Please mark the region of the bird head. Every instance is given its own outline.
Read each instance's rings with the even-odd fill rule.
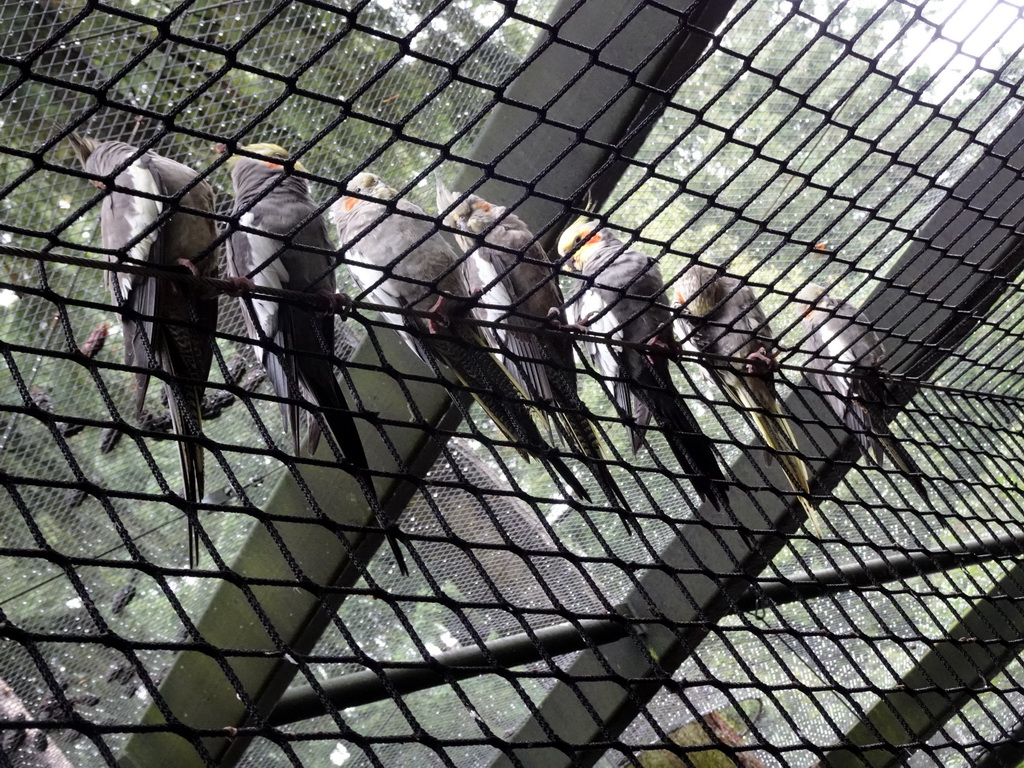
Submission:
[[[456,228],[474,234],[481,234],[490,228],[498,218],[504,214],[507,209],[503,206],[496,206],[474,195],[469,195],[447,216],[447,223]]]
[[[564,257],[571,254],[571,268],[581,272],[595,251],[605,239],[605,234],[599,220],[580,217],[561,234],[558,244],[558,254]]]
[[[677,305],[683,308],[686,313],[697,316],[704,316],[710,313],[725,299],[728,292],[724,284],[719,282],[719,277],[724,274],[717,269],[695,262],[687,266],[674,285],[673,294]]]
[[[267,158],[264,162],[269,168],[283,170],[285,161],[289,160],[290,156],[289,152],[279,145],[271,143],[256,143],[239,147],[244,151]],[[230,171],[243,156],[232,154],[227,161],[227,166]],[[301,172],[308,172],[301,162],[295,161],[292,167]],[[214,148],[217,152],[222,154],[229,151],[225,144],[219,144]]]
[[[359,172],[346,185],[347,191],[360,195],[385,200],[393,199],[397,195],[397,191],[389,186],[377,175],[369,172]],[[348,196],[342,198],[340,202],[346,211],[350,211],[365,200],[358,197]]]

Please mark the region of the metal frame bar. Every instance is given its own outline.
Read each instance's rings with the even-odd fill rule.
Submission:
[[[599,208],[628,166],[627,159],[640,147],[686,71],[697,62],[736,0],[666,0],[657,8],[638,1],[624,3],[617,0],[562,0],[552,13],[548,23],[558,31],[555,39],[545,33],[536,45],[528,63],[491,112],[469,154],[474,165],[464,165],[456,180],[456,190],[467,190],[480,183],[475,194],[508,206],[529,224],[544,246],[550,249],[568,212],[567,202],[590,190],[592,207]],[[482,164],[500,178],[493,178],[479,169]],[[579,143],[584,134],[588,143]]]
[[[603,644],[619,640],[629,635],[623,622],[611,620],[586,620],[580,622],[541,628],[530,634],[523,633],[498,639],[486,644],[486,650],[476,647],[461,648],[439,654],[428,661],[378,672],[358,672],[323,683],[322,690],[326,698],[339,708],[349,708],[392,698],[393,693],[406,694],[486,674],[501,674],[510,668],[542,661],[539,649],[553,656],[577,651],[591,644]],[[323,700],[309,685],[290,689],[280,700],[268,719],[269,725],[276,726],[325,715]]]
[[[895,581],[949,571],[998,559],[1020,557],[1024,552],[1024,532],[973,540],[961,545],[878,558],[833,568],[818,569],[807,574],[774,578],[758,577],[756,587],[745,593],[735,604],[735,614],[762,608],[818,598],[859,588],[880,586]]]
[[[324,683],[321,688],[327,699],[339,707],[349,708],[388,699],[392,692],[407,693],[447,684],[449,680],[460,680],[497,671],[489,659],[494,659],[502,670],[541,661],[546,658],[584,650],[592,644],[605,645],[624,638],[629,634],[620,620],[593,621],[543,628],[534,633],[536,640],[525,634],[498,639],[481,648],[465,648],[440,654],[432,660],[385,672],[389,685],[376,673],[363,672],[353,673]],[[866,561],[835,568],[815,570],[806,575],[769,580],[759,577],[756,590],[747,591],[733,606],[734,614],[837,594],[863,587],[878,587],[895,581],[934,574],[991,561],[1019,557],[1024,553],[1024,533],[972,541],[959,547],[929,550]],[[280,725],[325,715],[326,709],[320,695],[309,686],[297,686],[288,690],[268,718],[270,725]]]

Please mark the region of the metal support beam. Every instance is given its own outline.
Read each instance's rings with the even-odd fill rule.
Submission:
[[[428,662],[412,663],[405,667],[385,670],[379,673],[373,671],[359,672],[325,682],[321,687],[326,698],[340,708],[348,708],[390,698],[395,693],[406,694],[445,684],[453,680],[462,680],[487,674],[502,673],[511,668],[542,661],[541,650],[553,657],[581,650],[592,644],[601,645],[620,640],[629,635],[623,622],[615,621],[586,620],[574,624],[564,624],[539,629],[528,635],[524,633],[498,639],[486,644],[485,648],[475,647],[462,648],[438,654]],[[309,686],[291,688],[280,700],[268,719],[270,725],[277,726],[324,715],[325,709],[320,695]]]
[[[464,166],[456,181],[456,190],[468,189],[486,177],[476,194],[510,207],[531,226],[549,248],[568,209],[563,201],[575,199],[594,182],[592,205],[599,207],[629,164],[623,161],[640,147],[686,71],[696,64],[735,0],[667,0],[659,5],[615,0],[561,0],[548,21],[556,31],[541,36],[524,69],[503,93],[502,101],[494,107],[469,155],[474,166]]]
[[[660,553],[658,567],[638,574],[641,586],[625,602],[635,617],[650,617],[648,640],[651,670],[617,685],[577,684],[588,700],[585,706],[559,683],[542,704],[537,718],[530,717],[512,738],[507,752],[492,763],[492,768],[511,768],[514,758],[529,768],[593,767],[604,749],[587,747],[591,742],[616,739],[660,688],[660,681],[671,677],[722,616],[734,612],[737,602],[784,543],[783,535],[803,513],[777,495],[757,493],[758,510],[747,495],[731,494],[733,516],[703,505],[693,519],[677,524],[678,536]],[[893,363],[893,373],[907,377],[896,395],[892,416],[908,401],[949,352],[978,326],[1010,282],[1024,271],[1024,239],[1022,232],[1024,185],[1019,170],[1024,164],[1024,115],[1019,115],[922,228],[920,236],[894,264],[884,284],[868,301],[864,312],[900,346]],[[816,492],[829,493],[840,480],[856,450],[852,437],[822,428],[835,420],[818,398],[790,397],[785,405],[820,450],[802,450],[805,456],[824,455],[811,466]],[[583,652],[566,672],[569,680],[592,672],[599,661],[592,652]],[[740,480],[758,488],[762,484],[748,460],[742,459],[731,468]]]
[[[906,764],[915,747],[935,734],[945,722],[976,696],[978,690],[1020,652],[1020,641],[1024,633],[1024,569],[1015,563],[995,585],[950,632],[947,639],[934,644],[931,649],[891,692],[885,695],[847,735],[846,746],[827,752],[821,764],[834,768],[890,768]]]
[[[247,578],[297,580],[279,545],[263,526],[256,526],[231,566],[230,578],[212,577],[218,581],[214,595],[196,624],[205,650],[180,653],[160,688],[160,697],[177,722],[188,727],[229,730],[260,721],[270,712],[297,672],[295,664],[281,657],[285,652],[297,658],[311,650],[330,622],[330,614],[343,600],[336,594],[323,602],[297,586],[249,588],[281,645],[275,642],[243,591],[232,582]],[[360,576],[341,541],[324,526],[310,523],[313,515],[296,480],[285,474],[265,506],[276,514],[293,516],[296,522],[275,526],[291,558],[311,585],[349,586]],[[408,381],[408,385],[427,424],[408,428],[389,428],[388,433],[412,474],[425,475],[440,453],[440,445],[427,434],[431,428],[452,429],[462,418],[442,386]],[[342,525],[374,527],[374,517],[353,478],[336,469],[310,466],[301,472],[318,504],[332,522]],[[191,742],[169,730],[136,733],[131,737],[118,763],[125,768],[144,768],[161,765],[190,768],[207,765]],[[394,380],[370,370],[353,368],[349,371],[366,408],[389,420],[408,421],[409,413],[405,397]],[[390,331],[377,334],[388,364],[399,372],[425,370],[401,339]],[[235,764],[248,744],[248,739],[226,737],[203,739],[206,750],[224,767]],[[386,513],[394,518],[403,510],[415,490],[409,482],[391,481],[377,485]],[[216,659],[205,648],[220,648],[267,652],[267,658],[233,657],[229,650],[221,655],[253,703],[253,711],[248,710]],[[393,472],[400,471],[379,436],[361,430],[370,466]],[[345,534],[359,561],[366,563],[382,542],[380,535]],[[353,361],[368,366],[381,365],[368,342],[356,351]],[[145,727],[168,722],[154,704],[141,721]]]

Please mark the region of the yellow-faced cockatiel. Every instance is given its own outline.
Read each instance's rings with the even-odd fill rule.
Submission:
[[[228,160],[236,198],[232,215],[240,226],[228,239],[228,267],[233,280],[250,281],[258,288],[284,289],[312,294],[334,295],[336,285],[334,248],[328,236],[327,226],[311,196],[306,179],[285,171],[290,154],[275,144],[263,143],[246,145],[240,149],[257,157],[234,155]],[[277,395],[282,398],[281,411],[297,457],[304,446],[311,455],[319,444],[320,428],[312,409],[320,412],[346,460],[356,469],[354,473],[385,532],[389,527],[382,518],[380,504],[369,477],[365,452],[351,411],[334,371],[334,317],[311,306],[303,307],[268,299],[242,297],[242,306],[250,337],[258,342],[258,354]],[[408,572],[396,541],[387,535],[402,573]],[[305,172],[301,163],[293,162],[294,169]],[[304,419],[302,401],[310,405]]]
[[[887,398],[887,373],[883,366],[886,356],[882,340],[869,322],[854,305],[828,296],[822,286],[811,283],[799,290],[797,300],[803,311],[803,327],[808,335],[802,347],[812,356],[808,364],[812,371],[807,378],[823,393],[826,402],[856,437],[862,454],[881,468],[885,454],[923,497],[928,498],[921,471],[912,457],[890,431],[885,413]]]
[[[671,311],[668,306],[664,282],[656,263],[644,254],[628,247],[597,220],[581,218],[565,230],[559,239],[558,250],[586,280],[587,287],[571,299],[570,313],[575,323],[614,342],[627,342],[631,347],[588,341],[584,346],[611,393],[616,409],[632,431],[632,451],[637,452],[653,415],[674,454],[702,498],[721,508],[725,502],[725,490],[720,484],[724,479],[711,442],[703,432],[673,384],[667,354],[674,346]]]
[[[333,203],[332,210],[344,257],[355,280],[374,302],[398,309],[410,308],[435,313],[434,320],[401,313],[382,313],[393,325],[418,332],[402,334],[406,341],[426,363],[441,361],[470,392],[523,457],[535,456],[556,472],[580,497],[589,498],[586,488],[547,444],[532,418],[525,400],[529,397],[489,347],[487,338],[472,316],[471,292],[463,263],[437,231],[435,226],[418,206],[395,197],[398,193],[374,174],[365,172],[356,175],[346,186],[350,194]]]
[[[602,443],[588,412],[578,393],[572,340],[568,335],[537,331],[550,330],[552,318],[564,324],[563,296],[558,284],[556,268],[525,223],[515,215],[472,194],[461,198],[437,180],[437,202],[439,213],[451,208],[443,223],[466,234],[456,234],[457,242],[466,253],[465,270],[471,292],[479,297],[478,315],[501,326],[481,326],[481,331],[513,377],[541,408],[544,418],[550,417],[575,453],[588,462],[608,500],[628,513],[629,505],[604,463]],[[626,516],[627,527],[637,524],[632,517]]]
[[[810,491],[808,470],[798,451],[798,445],[775,390],[774,373],[777,367],[774,336],[752,289],[735,278],[703,265],[691,264],[675,283],[675,297],[681,309],[677,322],[680,337],[696,348],[707,371],[728,398],[748,415],[767,445],[777,457],[806,511],[813,529],[819,537],[823,532],[816,508],[808,497]]]
[[[67,136],[84,169],[96,186],[106,191],[99,213],[103,246],[120,254],[105,256],[108,261],[165,267],[184,266],[196,275],[217,276],[221,251],[216,244],[215,202],[213,188],[188,166],[119,141],[97,142],[73,132]],[[181,283],[152,276],[124,273],[107,273],[107,284],[121,313],[126,365],[146,369],[136,373],[136,418],[142,417],[151,371],[161,371],[174,433],[180,436],[177,442],[185,499],[188,503],[190,565],[195,565],[199,547],[195,504],[204,497],[204,453],[196,438],[201,436],[201,407],[213,357],[213,332],[217,326],[218,307],[216,294],[188,289]]]

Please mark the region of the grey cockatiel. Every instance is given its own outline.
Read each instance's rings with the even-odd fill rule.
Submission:
[[[882,340],[867,320],[855,306],[828,296],[822,286],[811,283],[800,289],[796,297],[803,310],[803,327],[808,335],[803,344],[804,350],[811,355],[808,365],[813,371],[808,378],[822,393],[826,402],[856,437],[862,453],[880,467],[886,454],[921,495],[927,498],[927,490],[921,479],[922,472],[912,457],[890,431],[885,413],[887,394],[887,374],[883,366],[886,356]]]
[[[628,247],[597,220],[579,219],[561,234],[557,248],[562,256],[572,255],[572,265],[587,281],[587,288],[571,300],[570,311],[574,322],[614,341],[649,345],[650,351],[595,342],[585,343],[587,351],[611,392],[615,406],[632,431],[634,454],[642,443],[643,432],[654,416],[682,468],[691,475],[691,481],[702,497],[721,507],[726,493],[718,484],[724,477],[709,439],[705,436],[672,382],[667,354],[674,346],[671,311],[668,307],[664,283],[656,263],[644,254]]]
[[[681,275],[675,286],[675,297],[681,308],[677,323],[680,337],[696,347],[709,374],[730,400],[748,415],[767,445],[777,457],[806,511],[812,527],[817,535],[823,535],[817,509],[807,496],[810,492],[808,470],[798,451],[798,446],[790,425],[783,411],[774,386],[775,356],[775,340],[765,315],[752,289],[735,278],[699,264],[691,264]]]
[[[500,356],[506,368],[533,400],[543,405],[542,414],[553,419],[559,431],[578,455],[586,459],[609,501],[628,512],[629,504],[603,462],[602,442],[577,391],[577,380],[572,341],[568,335],[536,332],[550,325],[552,317],[564,323],[563,296],[558,284],[556,268],[524,222],[501,206],[494,205],[473,194],[460,198],[449,190],[437,179],[437,202],[440,213],[452,208],[443,223],[468,235],[456,234],[456,241],[466,253],[465,269],[470,290],[480,296],[478,314],[489,321],[501,323],[503,327],[482,326],[481,331],[492,348],[503,351]],[[637,524],[633,518],[626,516],[627,527]]]
[[[525,458],[534,455],[551,466],[580,497],[589,498],[585,488],[560,458],[552,454],[523,400],[528,396],[491,351],[482,329],[468,317],[470,289],[464,266],[421,209],[408,201],[395,199],[397,192],[372,173],[360,173],[347,184],[350,194],[333,203],[332,210],[344,257],[355,280],[374,302],[400,309],[409,308],[435,312],[435,320],[397,313],[382,313],[394,325],[417,331],[403,334],[408,344],[427,362],[439,361],[449,367],[459,381],[468,388],[494,422]]]
[[[244,151],[262,156],[258,158],[235,155],[229,159],[235,196],[233,215],[241,226],[228,238],[228,265],[231,276],[239,282],[250,281],[257,287],[327,294],[335,293],[335,262],[326,224],[310,194],[306,180],[284,171],[289,153],[278,145],[261,143],[241,147]],[[320,427],[310,413],[303,419],[302,400],[319,409],[340,450],[357,471],[357,480],[367,468],[366,455],[352,415],[329,358],[334,349],[334,316],[274,300],[242,297],[243,312],[250,336],[259,343],[258,354],[277,395],[288,400],[280,406],[296,457],[305,447],[311,455],[319,443]],[[360,484],[383,528],[387,529],[370,479],[363,474]],[[395,540],[388,538],[403,574],[408,570]],[[295,169],[306,170],[296,161]]]
[[[214,194],[212,187],[187,166],[119,141],[99,142],[72,132],[68,138],[84,169],[98,189],[110,189],[102,201],[100,217],[103,246],[124,255],[105,257],[114,263],[122,260],[165,267],[180,265],[201,276],[217,276],[221,249],[215,245]],[[174,433],[187,438],[201,436],[201,406],[213,356],[212,332],[216,329],[218,310],[216,295],[193,291],[174,281],[125,273],[107,273],[106,282],[121,312],[126,364],[167,374],[164,385]],[[189,501],[189,561],[194,566],[198,553],[198,534],[194,505],[204,497],[204,454],[199,444],[191,439],[177,441],[185,501]],[[150,373],[136,373],[136,419],[143,415]]]

